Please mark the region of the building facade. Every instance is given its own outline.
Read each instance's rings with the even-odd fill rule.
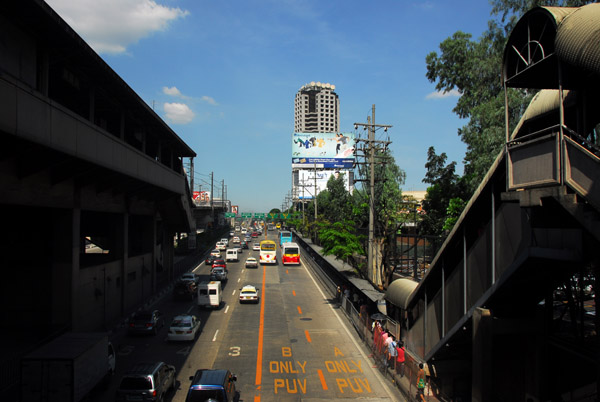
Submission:
[[[339,123],[340,119],[339,104],[339,98],[335,91],[335,85],[327,83],[316,82],[312,82],[301,87],[295,97],[295,132],[316,133],[339,132]]]

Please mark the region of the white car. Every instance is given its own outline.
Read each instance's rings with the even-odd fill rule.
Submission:
[[[211,251],[211,255],[217,257],[221,257],[221,254],[219,249],[215,249]]]
[[[258,268],[258,262],[255,257],[250,257],[246,259],[245,263],[245,267],[248,268]]]
[[[201,321],[194,315],[179,315],[174,318],[169,328],[167,339],[169,341],[191,341],[195,340],[200,330]]]
[[[260,243],[254,243],[253,248],[254,251],[260,251]]]
[[[216,243],[216,249],[221,250],[226,250],[227,248],[227,244],[221,241]]]
[[[257,303],[259,302],[258,290],[259,289],[252,285],[244,285],[240,290],[239,302],[242,303],[250,302]]]

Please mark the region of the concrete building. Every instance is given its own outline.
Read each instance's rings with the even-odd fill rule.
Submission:
[[[335,91],[335,85],[327,83],[316,82],[312,82],[301,87],[295,97],[295,132],[307,132],[316,133],[339,132],[340,111],[339,110],[339,98]]]

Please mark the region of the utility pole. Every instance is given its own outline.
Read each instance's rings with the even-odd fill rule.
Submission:
[[[190,184],[192,195],[193,197],[194,191],[194,161],[193,157],[190,157]]]
[[[215,221],[214,200],[214,172],[211,172],[211,187],[210,200],[211,210],[212,222],[212,226],[213,232],[216,228],[215,225]]]
[[[382,143],[387,147],[390,141],[377,141],[375,138],[375,132],[377,128],[382,128],[386,131],[393,126],[389,125],[375,125],[375,106],[373,103],[372,108],[372,116],[367,118],[367,123],[354,123],[355,128],[361,126],[368,129],[368,139],[364,140],[358,139],[357,142],[361,141],[365,141],[365,159],[368,152],[369,176],[369,215],[368,238],[367,263],[367,273],[372,282],[376,285],[382,284],[375,253],[375,152],[376,148],[375,144]]]
[[[314,195],[313,193],[314,198],[315,210],[315,214],[314,218],[315,220],[315,224],[317,221],[317,210],[318,206],[317,201],[317,177],[316,162],[314,162]]]

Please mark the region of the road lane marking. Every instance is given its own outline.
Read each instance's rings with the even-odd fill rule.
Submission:
[[[189,314],[192,310],[194,307],[193,305],[191,306],[190,307],[187,311],[186,314]]]
[[[309,333],[308,330],[305,330],[305,336],[308,342],[311,343],[312,341]]]
[[[294,289],[292,292],[293,296],[296,296],[296,293]]]
[[[214,336],[212,340],[214,342],[216,341],[219,330],[217,329]]]
[[[227,305],[225,310],[224,313],[225,314],[227,314],[229,307],[229,305]]]
[[[362,356],[365,361],[369,361],[369,359],[355,338],[350,332],[346,324],[342,319],[339,312],[337,311],[330,305],[330,308],[334,314],[347,335],[351,340],[355,347],[359,352]],[[395,396],[388,386],[388,384],[383,380],[381,375],[378,370],[372,370],[379,383],[388,395],[391,400],[394,400]],[[316,288],[322,296],[323,300],[327,300],[327,298],[317,283],[309,269],[306,266],[302,260],[301,264],[315,285]],[[343,394],[343,387],[347,384],[342,383],[338,383],[338,387]]]
[[[241,278],[238,278],[237,282],[239,283],[241,280]]]
[[[322,371],[323,370],[319,369],[317,370],[318,374],[323,390],[328,390],[328,387]]]
[[[297,306],[298,312],[301,316],[302,315],[302,311],[300,306]]]
[[[266,267],[267,266],[263,265],[263,271],[261,291],[261,304],[259,324],[258,349],[257,350],[256,375],[255,382],[257,386],[260,386],[262,381],[262,370],[263,348],[264,319],[265,293],[266,271]]]
[[[235,295],[236,290],[234,290],[233,289],[232,296]]]

